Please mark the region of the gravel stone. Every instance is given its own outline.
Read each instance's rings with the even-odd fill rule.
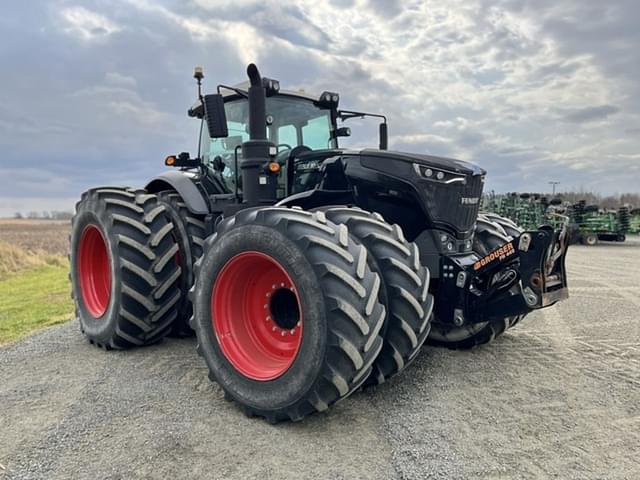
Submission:
[[[246,418],[235,405],[224,400],[222,390],[208,380],[205,365],[195,353],[194,339],[168,339],[158,345],[124,352],[98,350],[83,338],[75,321],[43,331],[0,349],[0,479],[135,478],[292,479],[419,479],[508,478],[619,479],[640,477],[640,331],[637,324],[640,300],[640,240],[632,238],[626,243],[570,248],[568,262],[571,299],[555,307],[535,312],[492,344],[465,353],[427,347],[404,373],[380,386],[355,394],[323,414],[313,415],[302,422],[271,425],[260,419]]]

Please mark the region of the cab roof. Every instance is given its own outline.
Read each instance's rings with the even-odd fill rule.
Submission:
[[[312,101],[316,101],[320,98],[320,94],[309,93],[303,90],[288,90],[282,89],[275,95],[283,95],[296,97]],[[225,100],[239,95],[236,92],[225,87],[222,87],[220,91]],[[232,87],[246,93],[250,85],[249,80],[241,83],[232,86]]]

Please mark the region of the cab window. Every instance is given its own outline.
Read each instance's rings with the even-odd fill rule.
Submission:
[[[302,134],[303,144],[307,146],[313,150],[330,148],[330,141],[329,137],[330,127],[329,115],[322,115],[309,119],[306,124],[307,125],[302,126]]]
[[[267,98],[266,113],[273,120],[271,124],[267,126],[267,138],[273,143],[280,146],[279,151],[286,156],[286,150],[303,145],[313,150],[332,148],[336,148],[336,140],[331,138],[331,120],[330,111],[318,108],[313,102],[305,99],[283,95]],[[235,153],[237,148],[239,162],[241,156],[240,145],[249,139],[248,119],[249,115],[248,101],[243,98],[226,102],[225,107],[229,137],[212,139],[208,135],[207,128],[203,129],[202,143],[203,157],[206,164],[211,165],[216,157],[220,157],[225,165],[222,175],[228,188],[232,191],[235,187]],[[284,184],[287,172],[283,168],[282,183],[280,190],[284,191]]]
[[[296,128],[292,125],[283,125],[278,128],[278,144],[291,146],[292,147],[298,144]]]

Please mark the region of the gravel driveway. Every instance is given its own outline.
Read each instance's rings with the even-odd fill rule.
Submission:
[[[125,352],[103,352],[89,345],[74,322],[50,329],[0,349],[0,478],[50,479],[85,478],[198,478],[267,479],[514,478],[640,479],[640,241],[634,239],[624,244],[569,249],[570,299],[558,306],[535,313],[493,344],[466,353],[427,348],[404,374],[375,390],[358,393],[323,414],[313,416],[300,423],[271,426],[262,420],[245,418],[234,405],[223,400],[222,391],[208,380],[205,365],[194,352],[194,340],[168,340],[157,346]]]

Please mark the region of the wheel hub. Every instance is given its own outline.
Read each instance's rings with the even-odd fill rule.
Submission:
[[[286,372],[294,361],[300,347],[302,336],[302,316],[299,298],[292,280],[281,264],[268,255],[258,252],[243,252],[230,259],[219,274],[212,291],[211,307],[213,328],[220,347],[225,357],[235,369],[251,379],[262,381],[273,380]]]
[[[111,274],[109,254],[106,242],[102,233],[96,225],[89,225],[82,231],[78,249],[78,273],[82,300],[89,313],[95,318],[101,318],[108,308],[110,302],[111,284]]]
[[[273,322],[280,328],[284,330],[291,330],[296,328],[300,318],[296,294],[290,288],[280,287],[271,294],[267,294],[270,299],[269,308]]]

